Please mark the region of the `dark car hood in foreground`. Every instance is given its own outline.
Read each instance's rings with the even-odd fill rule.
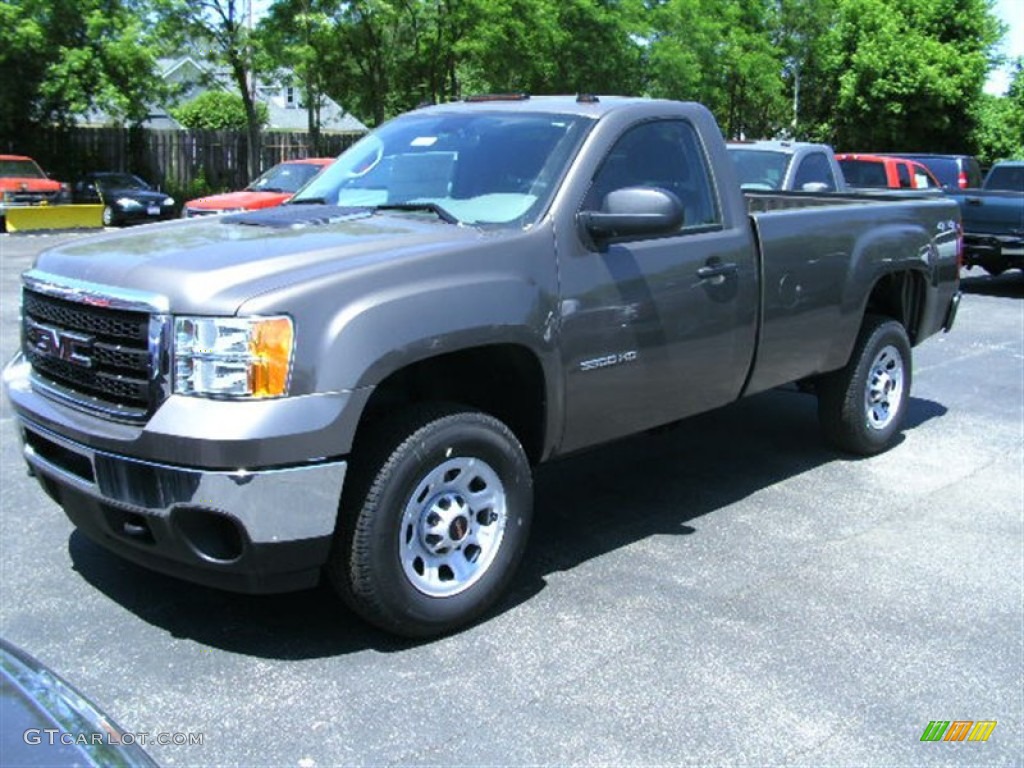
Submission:
[[[124,731],[88,699],[64,680],[31,656],[4,640],[0,640],[0,718],[3,722],[0,751],[4,765],[31,766],[123,766],[127,768],[156,768],[156,764],[141,747],[123,736]]]
[[[477,229],[444,223],[431,214],[392,214],[314,205],[286,207],[222,217],[195,219],[150,226],[143,231],[96,236],[59,246],[40,254],[35,266],[39,271],[63,278],[162,295],[168,298],[175,313],[232,314],[248,299],[346,267],[357,268],[387,259],[420,255],[458,247],[485,236]]]

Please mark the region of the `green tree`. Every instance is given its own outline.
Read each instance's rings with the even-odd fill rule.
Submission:
[[[994,51],[1003,31],[986,0],[841,0],[838,19],[824,39],[827,67],[835,87],[825,89],[836,97],[829,111],[834,114],[832,139],[838,147],[900,151],[962,152],[969,149],[973,129],[972,106],[980,99],[986,77],[995,59]]]
[[[287,67],[298,79],[307,114],[307,125],[314,154],[319,154],[320,111],[327,88],[331,53],[334,48],[334,27],[330,17],[339,7],[339,0],[279,0],[257,27],[258,47],[263,59],[260,69],[269,72],[280,67]]]
[[[996,161],[1008,159],[1024,159],[1024,59],[1018,59],[1015,63],[1010,87],[1005,95],[999,96],[983,94],[976,107],[976,128],[974,134],[975,151],[983,165],[990,165]]]
[[[168,43],[183,48],[189,46],[198,56],[216,67],[226,67],[233,84],[242,101],[246,117],[247,149],[247,170],[250,180],[260,172],[260,133],[261,123],[253,86],[255,53],[253,47],[251,4],[248,0],[154,0],[159,32]]]
[[[132,0],[22,0],[16,3],[0,2],[0,68],[4,82],[0,92],[0,144],[14,144],[38,125],[65,124],[93,110],[105,112],[114,119],[135,122],[145,118],[152,103],[159,101],[164,91],[157,76],[152,36],[143,19],[143,5]]]
[[[669,0],[651,8],[647,29],[642,31],[648,47],[648,87],[651,94],[660,97],[699,101],[714,112],[727,136],[765,137],[777,134],[788,122],[789,103],[783,82],[784,52],[776,43],[778,24],[777,8],[772,0]]]
[[[459,58],[458,69],[464,90],[468,92],[521,91],[538,94],[589,92],[635,94],[642,86],[642,48],[635,38],[629,7],[610,0],[488,0],[478,2],[471,29],[455,48]]]
[[[192,129],[218,130],[225,129],[244,130],[248,123],[248,116],[242,98],[236,94],[215,90],[202,93],[190,101],[171,110],[170,115],[184,127]],[[256,108],[261,127],[267,123],[268,111],[266,104],[258,103]]]
[[[543,93],[583,91],[634,93],[642,88],[642,49],[634,37],[630,9],[638,0],[379,0],[278,0],[260,29],[261,45],[277,62],[291,68],[312,90],[319,89],[374,124],[423,102],[440,102],[479,92],[520,91]]]
[[[828,54],[822,43],[830,29],[838,20],[840,0],[779,0],[775,43],[782,53],[784,66],[782,75],[790,105],[790,133],[796,140],[830,140],[834,115],[833,74],[828,66]]]

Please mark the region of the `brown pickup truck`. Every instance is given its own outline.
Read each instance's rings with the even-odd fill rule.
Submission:
[[[148,225],[145,231],[84,238],[44,252],[23,279],[23,348],[3,376],[31,471],[79,528],[111,550],[148,567],[222,588],[258,592],[311,587],[325,572],[342,598],[366,619],[393,632],[420,637],[449,631],[484,614],[506,588],[526,545],[533,509],[532,466],[550,459],[683,418],[792,381],[816,393],[825,437],[836,447],[862,455],[884,451],[898,439],[910,400],[913,347],[953,324],[959,293],[959,213],[954,201],[840,193],[743,192],[711,112],[695,103],[583,96],[475,100],[423,108],[396,118],[356,144],[283,206],[260,211]]]

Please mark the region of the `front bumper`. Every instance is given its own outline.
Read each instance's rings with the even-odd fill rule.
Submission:
[[[284,398],[259,404],[229,403],[190,398],[171,399],[144,425],[123,425],[80,411],[46,397],[33,388],[30,367],[19,355],[4,369],[4,387],[14,410],[25,461],[48,495],[61,505],[74,524],[96,542],[147,568],[214,587],[252,593],[282,592],[316,585],[330,549],[348,462],[314,450],[327,443],[326,432],[337,438],[348,396]],[[233,422],[224,415],[238,411]]]
[[[98,543],[143,566],[195,582],[236,591],[260,593],[285,591],[315,586],[329,550],[347,464],[343,461],[326,461],[318,464],[253,471],[215,471],[151,463],[90,449],[21,418],[20,429],[25,460],[49,496],[62,506],[73,523]]]

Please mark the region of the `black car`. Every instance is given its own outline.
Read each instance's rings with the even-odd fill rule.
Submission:
[[[135,175],[121,172],[92,172],[85,175],[73,185],[72,192],[74,203],[104,204],[102,219],[104,226],[116,226],[175,218],[175,202],[173,198],[157,190]]]
[[[37,766],[51,768],[67,766],[120,766],[124,768],[158,768],[156,764],[141,746],[135,734],[124,731],[89,699],[53,671],[25,652],[0,638],[0,719],[4,723],[0,735],[0,763],[6,766]]]

